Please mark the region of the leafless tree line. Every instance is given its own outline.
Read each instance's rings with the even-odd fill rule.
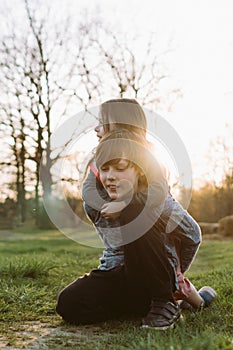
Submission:
[[[22,28],[17,27],[12,17],[6,24],[7,31],[2,34],[0,46],[0,119],[1,123],[0,134],[4,151],[2,155],[1,165],[2,173],[9,176],[7,194],[10,188],[15,195],[18,205],[18,213],[23,222],[26,218],[25,203],[27,195],[35,197],[35,208],[38,209],[40,196],[49,197],[52,192],[53,179],[51,170],[54,164],[62,154],[62,149],[56,152],[56,156],[52,156],[51,136],[53,124],[58,123],[61,118],[68,116],[72,108],[86,109],[92,105],[97,104],[109,97],[134,97],[148,107],[155,106],[160,100],[158,89],[160,81],[166,78],[165,73],[160,69],[159,56],[155,49],[153,36],[149,37],[145,44],[144,55],[139,59],[130,42],[122,39],[117,33],[109,29],[102,21],[97,18],[91,20],[84,16],[75,25],[69,15],[64,13],[62,17],[62,23],[54,18],[49,9],[43,18],[40,14],[39,4],[22,0],[25,21]],[[40,171],[44,174],[40,178]]]

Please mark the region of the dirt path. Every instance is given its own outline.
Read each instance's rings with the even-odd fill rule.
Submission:
[[[94,326],[65,326],[51,327],[51,324],[42,323],[37,321],[33,322],[32,321],[21,325],[19,330],[15,331],[13,327],[10,327],[9,332],[9,337],[7,340],[6,336],[0,336],[0,349],[7,350],[19,350],[23,349],[32,350],[44,350],[42,349],[51,350],[51,349],[58,350],[65,349],[67,346],[71,349],[78,349],[78,345],[83,343],[94,338],[102,337],[103,335],[108,336],[114,335],[112,333],[106,330],[104,331],[102,325]],[[14,338],[13,342],[10,337],[11,331]]]

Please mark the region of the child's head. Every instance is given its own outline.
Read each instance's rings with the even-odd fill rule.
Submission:
[[[100,173],[101,182],[112,199],[120,198],[127,192],[137,192],[142,183],[145,185],[147,184],[147,175],[150,163],[155,161],[149,149],[149,144],[144,137],[138,135],[125,129],[119,129],[105,135],[99,144],[96,150],[96,163]]]
[[[140,175],[140,170],[134,163],[123,158],[117,158],[119,159],[114,159],[102,165],[99,169],[100,179],[104,187],[108,194],[111,199],[121,199],[130,193],[131,194],[138,192]]]
[[[134,99],[129,99],[123,98],[121,99],[115,99],[109,100],[101,104],[100,109],[100,124],[102,124],[104,129],[104,133],[106,133],[114,130],[123,128],[136,133],[145,137],[146,133],[147,124],[145,115],[143,110],[139,103]]]

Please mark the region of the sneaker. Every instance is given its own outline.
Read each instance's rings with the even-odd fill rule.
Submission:
[[[217,295],[216,291],[212,288],[209,286],[203,286],[198,292],[201,297],[204,300],[199,308],[200,309],[196,309],[192,306],[186,301],[181,301],[180,306],[180,307],[182,310],[195,311],[201,310],[203,308],[209,307],[212,302],[213,302]]]
[[[203,286],[198,292],[199,294],[202,298],[204,302],[203,308],[204,307],[208,307],[213,302],[217,295],[216,291],[212,288],[209,286]]]
[[[176,321],[177,321],[181,318],[180,309],[178,303],[172,301],[166,302],[156,301],[152,301],[150,310],[146,317],[142,320],[141,328],[149,328],[157,330],[165,330],[169,328],[173,328],[174,325]]]
[[[180,303],[180,309],[183,310],[189,311],[193,312],[201,309],[202,308],[202,304],[201,307],[198,309],[194,308],[193,306],[186,301],[184,300],[183,299]]]

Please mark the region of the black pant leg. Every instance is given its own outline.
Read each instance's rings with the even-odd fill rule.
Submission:
[[[86,275],[78,279],[69,285],[60,293],[56,309],[57,313],[61,315],[65,321],[77,324],[90,324],[104,321],[118,317],[126,312],[128,303],[126,286],[124,272],[124,267],[108,271],[96,270],[91,271],[89,275]]]
[[[165,246],[165,238],[162,231],[163,227],[163,224],[159,218],[151,228],[139,238],[132,241],[124,246],[125,264],[125,271],[127,280],[129,284],[129,288],[133,291],[137,291],[138,295],[142,295],[146,298],[164,301],[173,300],[173,293],[175,290],[175,278],[173,269],[169,261],[167,252]],[[126,208],[121,216],[121,225],[127,224],[140,214],[143,208],[143,205],[133,203]],[[133,238],[133,232],[127,232],[124,228],[129,226],[122,226],[122,231],[124,235],[130,234]],[[147,210],[141,220],[147,220]]]
[[[129,284],[129,289],[138,291],[138,294],[144,295],[145,298],[164,301],[173,300],[173,293],[175,289],[175,282],[173,269],[170,265],[165,248],[164,243],[163,235],[153,228],[140,238],[124,246],[125,260],[125,271],[127,280]]]

